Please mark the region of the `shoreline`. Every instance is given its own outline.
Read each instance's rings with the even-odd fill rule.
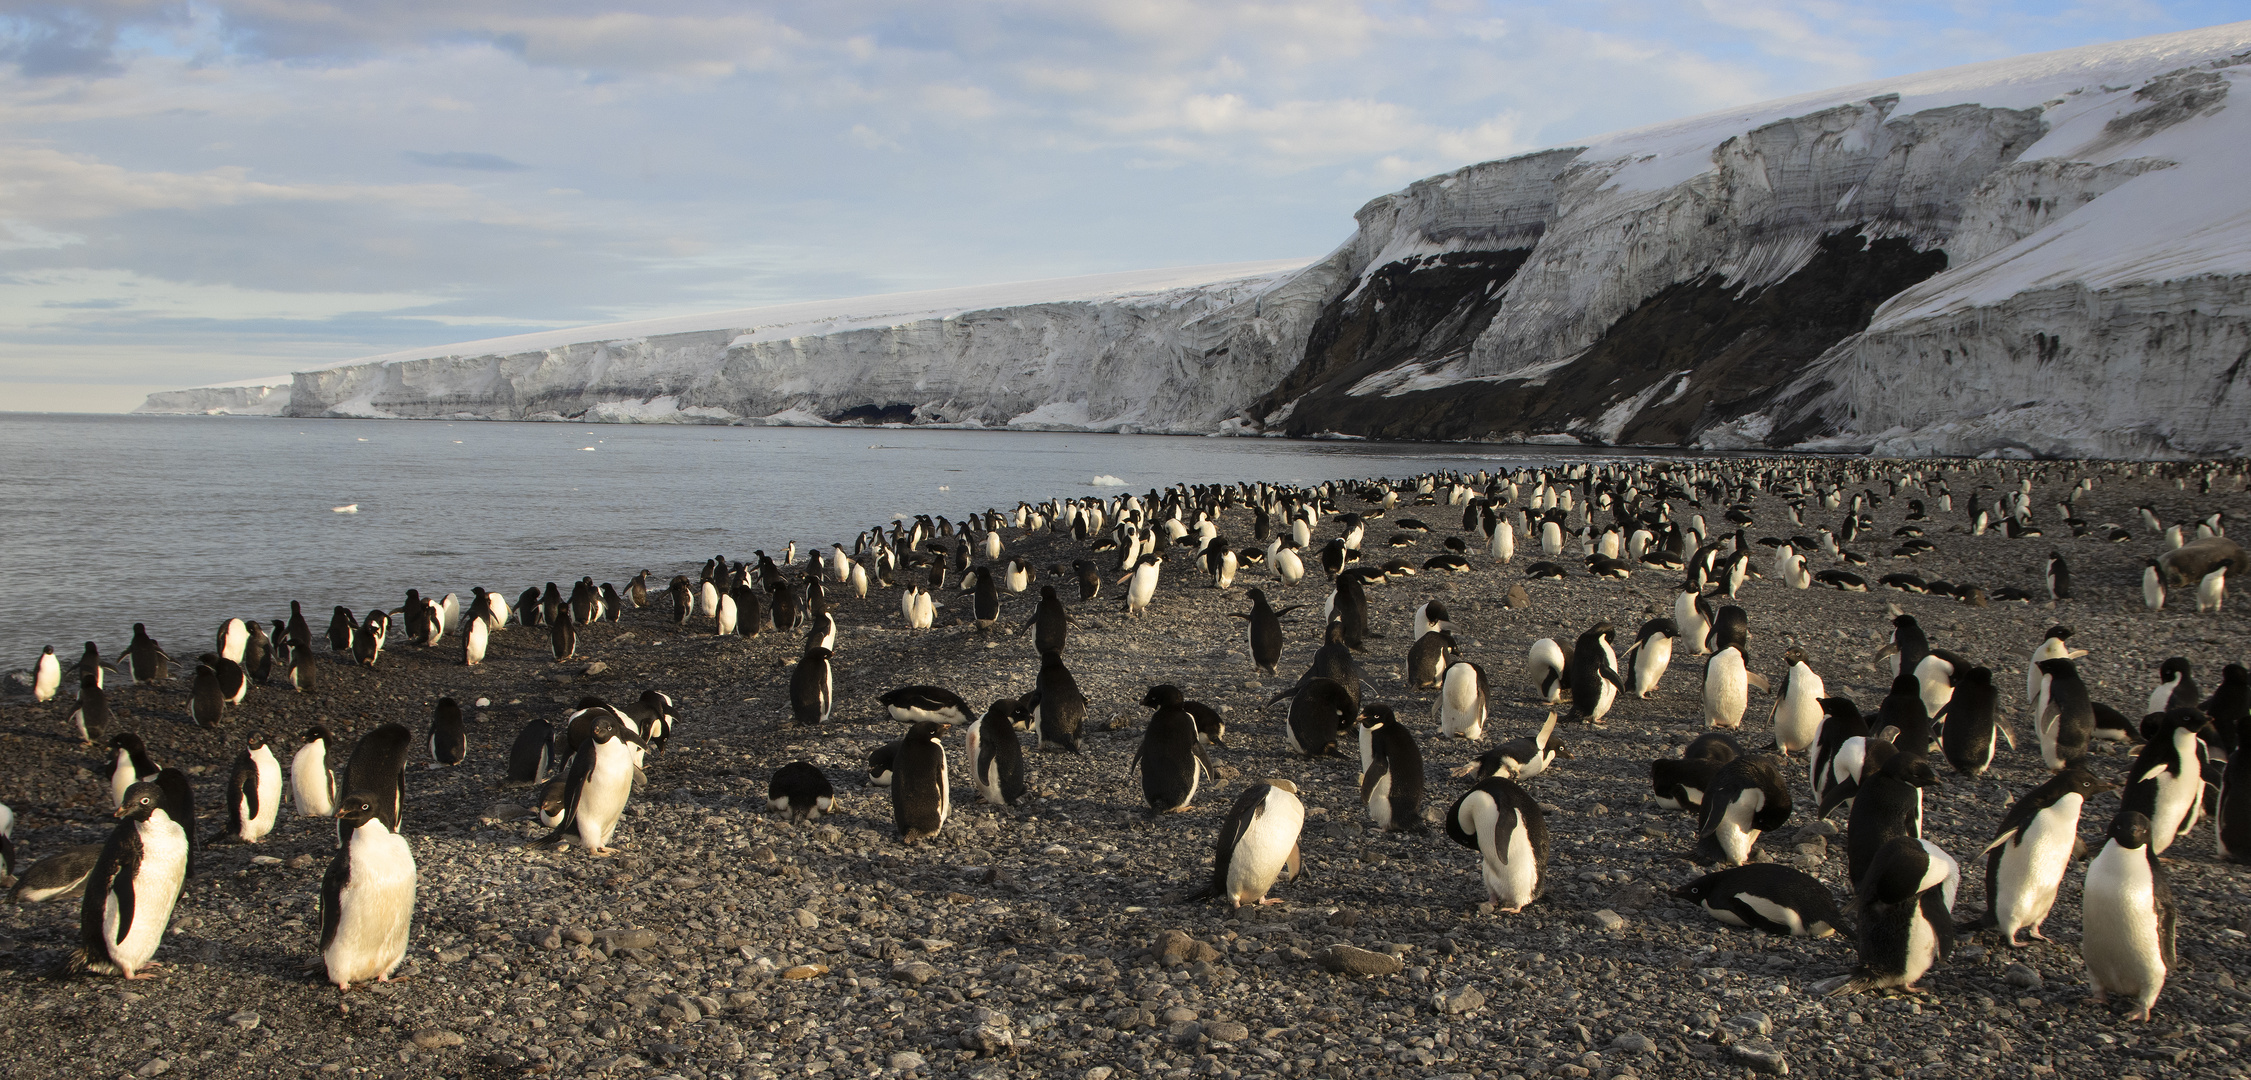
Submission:
[[[678,635],[658,605],[581,631],[582,661],[557,666],[540,631],[503,630],[484,669],[461,669],[454,638],[434,649],[393,646],[373,673],[322,656],[319,695],[261,686],[217,733],[185,722],[185,684],[111,688],[113,705],[162,763],[198,769],[199,837],[217,831],[230,748],[258,730],[286,757],[304,726],[325,721],[344,743],[386,720],[423,732],[436,696],[494,703],[472,713],[470,762],[434,772],[419,741],[408,772],[406,825],[424,876],[406,982],[347,995],[298,971],[318,938],[313,906],[332,833],[286,809],[266,844],[206,847],[158,958],[174,966],[156,982],[50,981],[38,973],[77,937],[74,901],[9,909],[0,961],[0,1029],[50,1035],[18,1058],[24,1077],[141,1070],[158,1059],[179,1075],[302,1075],[328,1065],[407,1074],[728,1076],[894,1074],[894,1053],[921,1054],[913,1075],[1220,1075],[1739,1075],[1779,1053],[1798,1074],[1849,1076],[1886,1063],[1919,1077],[1981,1076],[2003,1063],[2149,1069],[2148,1047],[2176,1048],[2175,1074],[2229,1075],[2251,967],[2245,871],[2213,861],[2208,825],[2174,850],[2183,959],[2149,1030],[2087,1004],[2077,970],[2076,867],[2068,877],[2045,945],[2012,951],[1985,935],[1928,979],[1938,1001],[1809,997],[1804,986],[1853,967],[1849,940],[1779,939],[1724,928],[1665,892],[1690,877],[1688,819],[1648,807],[1647,764],[1698,733],[1700,673],[1682,653],[1650,700],[1623,700],[1605,726],[1564,725],[1573,757],[1529,785],[1551,812],[1550,893],[1520,916],[1480,914],[1476,857],[1442,836],[1369,833],[1350,761],[1296,759],[1278,735],[1284,710],[1261,705],[1303,669],[1319,625],[1291,621],[1278,677],[1253,670],[1232,618],[1249,586],[1317,611],[1326,589],[1317,572],[1293,589],[1248,572],[1227,592],[1208,588],[1176,547],[1148,615],[1119,614],[1114,571],[1095,602],[1045,572],[1086,553],[1066,535],[1008,533],[1005,542],[1043,572],[989,633],[954,624],[969,598],[948,586],[936,630],[903,630],[894,591],[830,589],[839,627],[836,721],[817,732],[785,726],[794,634],[717,639],[702,618]],[[2082,600],[1972,608],[1935,595],[1799,591],[1755,579],[1738,601],[1752,616],[1751,669],[1775,676],[1785,645],[1804,647],[1832,692],[1872,708],[1884,690],[1873,663],[1888,602],[1922,618],[1934,642],[1989,664],[2020,735],[2026,726],[2015,675],[2048,624],[2072,622],[2095,698],[2135,715],[2163,657],[2189,655],[2206,690],[2246,651],[2244,600],[2202,617],[2182,590],[2162,614],[2140,610],[2139,561],[2160,546],[2132,510],[2139,502],[2251,515],[2234,461],[2232,490],[2207,496],[2106,466],[2083,514],[2129,528],[2129,543],[2070,538],[2050,510],[2073,468],[2045,465],[2032,502],[2045,539],[1960,536],[1961,511],[1929,525],[1940,552],[1912,563],[1886,558],[1905,496],[1877,508],[1867,578],[1894,570],[2036,590],[2051,547],[2071,558]],[[1445,771],[1538,725],[1518,675],[1529,641],[1668,614],[1677,572],[1526,582],[1537,544],[1520,537],[1516,563],[1374,586],[1365,700],[1394,703],[1422,743],[1432,802],[1442,808],[1461,788]],[[1090,701],[1084,757],[1026,750],[1034,797],[1014,811],[984,806],[957,778],[954,815],[931,843],[892,840],[887,794],[862,788],[864,753],[899,733],[873,699],[912,682],[945,684],[977,704],[1028,690],[1038,663],[1022,624],[1042,583],[1055,583],[1078,620],[1065,656]],[[625,817],[616,860],[525,848],[543,830],[485,815],[526,793],[494,789],[516,728],[593,692],[622,705],[650,687],[674,694],[681,723]],[[61,733],[69,695],[40,706],[11,688],[0,709],[17,841],[34,857],[106,835],[100,768]],[[1169,902],[1206,876],[1219,816],[1243,785],[1276,775],[1305,789],[1307,881],[1278,885],[1279,907],[1246,913]],[[1228,713],[1228,745],[1193,811],[1146,820],[1130,761],[1149,684],[1170,681]],[[1439,738],[1399,671],[1409,610],[1442,598],[1494,686],[1494,715],[1475,747]],[[1995,766],[2009,794],[1946,774],[1925,833],[1965,864],[1958,920],[1982,907],[1980,848],[2009,801],[2046,775],[2024,745]],[[842,799],[841,813],[806,827],[764,811],[766,777],[796,756],[820,763]],[[1842,839],[1814,841],[1801,764],[1791,777],[1802,808],[1765,846],[1780,859],[1806,858],[1842,897]],[[1371,559],[1399,516],[1423,517],[1434,531],[1399,554],[1418,564],[1460,525],[1460,509],[1405,501],[1367,529]],[[1400,956],[1400,973],[1363,979],[1326,973],[1311,958],[1337,941]],[[996,1060],[957,1046],[982,1009],[1006,1013],[1016,1049]],[[1858,1058],[1876,1040],[1953,1049],[1952,1061]],[[1763,495],[1750,536],[1801,532]],[[1753,693],[1744,742],[1763,741],[1769,696]],[[631,572],[557,567],[554,577],[623,581]],[[2080,835],[2098,835],[2114,795],[2089,806]],[[2091,762],[2105,776],[2131,760],[2106,747]],[[1233,510],[1221,531],[1247,541],[1249,514]],[[1167,930],[1202,943],[1153,956]],[[1500,606],[1518,582],[1532,595],[1529,611]],[[830,969],[811,980],[778,977],[803,963]],[[2036,987],[2009,981],[2016,963],[2036,968]]]

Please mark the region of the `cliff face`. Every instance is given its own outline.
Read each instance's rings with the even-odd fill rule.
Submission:
[[[1889,453],[2171,455],[2241,453],[2251,436],[2251,154],[2251,114],[2234,85],[2251,75],[2251,23],[1908,76],[1634,130],[1433,177],[1367,204],[1345,244],[1312,265],[1204,268],[832,302],[483,342],[298,374],[290,414],[775,423],[902,422],[1096,430],[1310,434],[1726,448],[1785,447]]]
[[[277,416],[284,415],[291,402],[291,378],[280,378],[246,383],[186,389],[153,393],[133,411],[137,413]]]

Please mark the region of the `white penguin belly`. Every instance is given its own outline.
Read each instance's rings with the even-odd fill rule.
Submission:
[[[267,748],[252,754],[255,765],[258,800],[257,812],[253,815],[245,814],[244,840],[251,842],[259,842],[271,832],[277,820],[283,790],[279,764]]]
[[[1369,789],[1366,801],[1366,809],[1370,817],[1380,828],[1389,830],[1392,818],[1392,807],[1390,797],[1392,782],[1390,774],[1386,771]]]
[[[1751,824],[1753,816],[1764,806],[1764,792],[1754,790],[1744,792],[1728,805],[1715,829],[1715,838],[1729,865],[1744,865],[1762,832]]]
[[[1269,791],[1263,810],[1250,824],[1232,852],[1224,885],[1226,896],[1237,906],[1256,904],[1271,889],[1287,862],[1302,828],[1304,807],[1293,797],[1279,791]]]
[[[2145,857],[2140,850],[2122,850],[2111,844],[2089,865],[2082,904],[2083,931],[2081,949],[2091,981],[2108,993],[2128,996],[2145,1005],[2156,997],[2167,977],[2158,937],[2153,884]]]
[[[1786,928],[1791,936],[1803,937],[1810,935],[1799,913],[1794,909],[1754,894],[1738,894],[1738,899],[1768,921]]]
[[[1742,717],[1747,707],[1747,684],[1746,671],[1740,652],[1728,647],[1714,657],[1707,665],[1704,693],[1705,720],[1711,728],[1740,728]]]
[[[1638,697],[1646,698],[1655,691],[1669,663],[1673,649],[1673,639],[1669,636],[1653,636],[1645,641],[1635,657],[1634,672],[1634,692]]]
[[[1903,967],[1902,985],[1911,986],[1934,966],[1938,958],[1938,948],[1935,929],[1922,913],[1919,898],[1916,907],[1910,916]]]
[[[1480,830],[1484,852],[1483,875],[1490,895],[1497,908],[1517,911],[1537,898],[1539,868],[1520,811],[1512,807],[1506,811],[1514,820],[1505,851],[1493,850],[1492,831]]]
[[[350,842],[350,879],[338,896],[338,925],[322,955],[330,981],[342,986],[388,976],[404,960],[414,907],[418,871],[407,839],[391,833],[377,820],[356,830]]]
[[[138,826],[142,855],[137,875],[131,883],[134,900],[132,923],[120,934],[118,902],[114,890],[105,893],[102,926],[110,960],[122,974],[132,974],[148,963],[159,946],[184,880],[189,847],[186,831],[160,812]]]
[[[2005,940],[2016,942],[2019,929],[2039,929],[2053,906],[2074,845],[2083,797],[2075,793],[2062,796],[2055,805],[2036,813],[2014,842],[2004,847],[1999,860],[1995,918]]]
[[[633,768],[631,756],[620,740],[595,745],[596,763],[581,790],[576,808],[576,825],[579,844],[589,850],[607,848],[630,794]]]
[[[111,803],[113,809],[123,805],[124,794],[137,780],[136,771],[127,752],[119,749],[114,760],[110,784],[112,798]]]

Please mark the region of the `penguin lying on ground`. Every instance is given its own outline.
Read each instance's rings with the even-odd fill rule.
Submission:
[[[774,810],[787,812],[793,822],[815,822],[834,805],[834,790],[821,770],[810,762],[799,760],[787,764],[776,770],[770,779],[768,793],[769,807]]]
[[[1705,795],[1720,769],[1743,754],[1743,748],[1732,735],[1722,732],[1708,732],[1691,741],[1680,759],[1657,759],[1652,761],[1650,770],[1655,801],[1663,809],[1691,811],[1701,816],[1705,803]]]
[[[1853,928],[1844,921],[1827,886],[1802,871],[1774,864],[1752,864],[1712,872],[1673,890],[1673,896],[1695,902],[1721,923],[1779,935],[1820,938],[1841,932],[1851,935]]]
[[[1558,758],[1571,759],[1572,755],[1554,736],[1559,716],[1551,710],[1537,733],[1510,741],[1490,750],[1455,770],[1452,776],[1482,778],[1498,774],[1513,780],[1527,780],[1540,775]]]

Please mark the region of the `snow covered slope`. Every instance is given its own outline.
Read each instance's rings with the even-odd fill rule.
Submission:
[[[1097,430],[1218,431],[1711,447],[1793,447],[1912,454],[2094,454],[2132,456],[2243,453],[2251,436],[2251,116],[2251,22],[1898,77],[1646,127],[1432,177],[1362,207],[1355,233],[1328,257],[1309,264],[1244,264],[864,298],[530,335],[379,357],[296,374],[288,414],[764,423],[909,422]],[[234,403],[209,389],[153,397],[197,412]]]

